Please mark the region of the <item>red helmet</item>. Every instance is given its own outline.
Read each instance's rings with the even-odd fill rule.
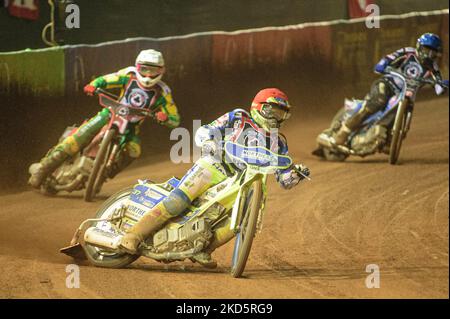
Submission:
[[[267,88],[258,92],[253,100],[250,111],[252,117],[258,125],[267,130],[274,128],[279,128],[284,121],[290,117],[290,111],[291,107],[289,104],[287,94],[276,88]]]

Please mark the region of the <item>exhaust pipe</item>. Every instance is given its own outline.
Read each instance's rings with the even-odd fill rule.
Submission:
[[[75,190],[83,180],[85,177],[82,175],[78,175],[73,181],[68,184],[64,185],[54,185],[53,188],[57,191],[64,191],[71,192]]]
[[[119,248],[119,245],[123,235],[120,235],[105,231],[95,227],[91,227],[86,230],[84,237],[84,241],[89,244],[95,246],[107,249],[116,250]],[[142,256],[148,257],[160,261],[164,261],[183,260],[191,257],[202,250],[204,247],[203,243],[199,243],[195,247],[185,251],[177,252],[173,252],[171,251],[159,253],[152,252],[146,248],[141,251]]]
[[[324,133],[320,133],[322,134],[319,134],[316,140],[316,141],[319,145],[323,147],[331,150],[335,150],[343,154],[348,155],[353,155],[356,153],[352,150],[345,146],[335,144],[335,142],[333,138],[328,135]]]
[[[120,243],[123,236],[102,230],[98,228],[94,227],[89,227],[85,232],[84,236],[84,240],[86,243],[104,248],[116,250],[119,246]]]

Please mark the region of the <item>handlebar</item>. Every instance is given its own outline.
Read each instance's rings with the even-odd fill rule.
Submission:
[[[95,89],[95,94],[99,95],[100,103],[103,107],[111,108],[116,114],[118,112],[119,114],[126,115],[144,116],[153,117],[153,113],[147,109],[134,107],[122,104],[123,103],[118,102],[119,97],[107,91],[100,88]],[[103,100],[101,99],[104,95]]]
[[[433,85],[433,86],[437,84],[443,87],[448,89],[448,85],[445,84],[442,80],[429,78],[418,78],[416,79],[412,79],[415,81],[426,84]],[[402,72],[395,68],[387,66],[383,74],[388,74],[396,76],[400,78],[406,82],[406,78],[404,76]]]
[[[97,88],[95,91],[96,94],[99,94],[100,93],[108,96],[116,100],[120,99],[119,98],[119,97],[113,94],[108,91],[104,90],[100,88]]]
[[[440,83],[438,83],[438,84],[447,89],[449,89],[449,86],[448,81],[447,79],[446,84],[444,81],[440,81]]]
[[[307,174],[306,174],[300,169],[296,167],[298,166],[294,165],[293,167],[296,172],[303,177],[308,180],[311,181],[311,177],[310,179],[309,174],[310,176],[309,172],[309,170]]]

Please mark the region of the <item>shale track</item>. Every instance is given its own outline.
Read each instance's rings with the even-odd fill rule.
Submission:
[[[150,177],[154,180],[161,181],[173,175],[181,176],[190,165],[174,165],[166,157],[143,160],[106,185],[101,199],[93,203],[85,203],[80,192],[49,198],[28,190],[1,195],[0,203],[0,298],[268,298],[449,298],[449,222],[448,218],[449,202],[449,146],[448,97],[417,104],[411,131],[404,145],[400,158],[400,165],[392,166],[388,164],[386,155],[351,159],[343,163],[330,163],[321,161],[309,154],[315,145],[315,137],[328,123],[328,119],[319,119],[290,123],[286,128],[291,153],[295,160],[305,163],[311,168],[313,180],[290,191],[284,191],[271,179],[269,185],[269,195],[263,231],[256,238],[245,273],[245,278],[233,279],[229,274],[232,245],[228,244],[214,254],[220,265],[216,270],[206,270],[196,264],[185,262],[166,265],[141,258],[127,269],[113,270],[81,265],[80,275],[81,285],[79,289],[66,289],[66,266],[74,261],[58,252],[59,248],[68,244],[74,231],[82,220],[91,216],[104,199],[116,191],[133,183],[137,178]],[[367,274],[366,265],[377,264],[380,270],[380,289],[368,289],[365,284]]]

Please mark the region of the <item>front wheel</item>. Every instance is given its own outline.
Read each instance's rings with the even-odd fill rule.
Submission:
[[[241,276],[245,268],[247,260],[251,250],[251,248],[256,231],[258,216],[262,203],[263,196],[261,179],[260,179],[253,182],[253,183],[248,190],[246,197],[241,200],[246,200],[241,215],[238,234],[237,232],[235,243],[232,260],[231,275],[236,278]]]
[[[106,132],[96,156],[91,173],[87,182],[84,198],[87,202],[92,201],[96,193],[96,189],[99,189],[99,185],[95,182],[101,177],[99,173],[104,170],[100,169],[106,164],[106,160],[109,152],[111,148],[110,146],[112,141],[116,134],[116,129],[111,129]]]
[[[140,255],[133,255],[125,253],[119,253],[110,251],[85,243],[84,242],[82,246],[90,263],[97,267],[114,268],[122,268],[134,262]],[[133,187],[129,187],[122,190],[111,196],[99,209],[96,214],[95,218],[108,218],[113,214],[115,210],[121,207],[127,200],[133,189]],[[107,222],[100,222],[93,226],[107,231],[111,231],[111,225]]]
[[[405,126],[406,118],[406,109],[407,103],[403,100],[398,107],[396,116],[392,130],[392,134],[389,155],[389,163],[393,165],[397,163],[399,156],[402,144]]]

